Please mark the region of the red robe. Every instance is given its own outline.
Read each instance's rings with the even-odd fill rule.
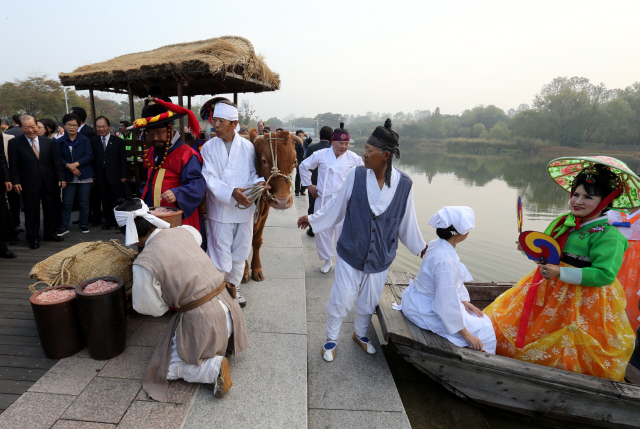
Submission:
[[[157,170],[147,167],[147,182],[142,193],[142,199],[150,206],[176,207],[184,211],[182,225],[190,225],[202,232],[203,228],[201,205],[206,191],[206,184],[200,170],[198,177],[192,177],[188,186],[183,182],[184,178],[183,170],[195,155],[200,165],[200,169],[203,161],[201,155],[180,140],[178,140],[168,155],[162,167]],[[157,198],[167,190],[172,190],[177,198],[177,203],[170,203],[163,199]],[[155,166],[154,157],[154,148],[153,146],[146,151],[146,158],[152,166]]]

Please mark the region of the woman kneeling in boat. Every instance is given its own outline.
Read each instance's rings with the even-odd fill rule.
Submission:
[[[625,184],[608,166],[589,162],[573,164],[569,161],[555,160],[548,165],[553,178],[555,169],[564,171],[569,177],[579,171],[572,183],[564,176],[555,177],[556,182],[571,191],[570,204],[571,212],[554,220],[545,231],[557,241],[562,251],[561,266],[546,264],[522,278],[515,286],[501,295],[483,311],[492,319],[498,343],[497,354],[533,363],[623,382],[626,367],[634,348],[634,333],[625,313],[626,302],[624,292],[616,277],[622,263],[624,253],[628,246],[626,239],[615,227],[608,225],[605,213],[615,199],[620,196]]]
[[[496,340],[491,321],[477,308],[469,302],[470,298],[464,282],[472,280],[470,273],[460,261],[455,249],[456,245],[465,240],[475,225],[474,211],[469,207],[451,206],[440,210],[430,219],[429,224],[434,227],[439,238],[430,242],[417,276],[403,293],[400,308],[407,319],[423,329],[429,330],[447,339],[459,347],[467,347],[495,354]]]

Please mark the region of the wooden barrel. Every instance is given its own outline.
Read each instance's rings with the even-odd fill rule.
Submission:
[[[52,302],[39,301],[37,297],[44,292],[56,289],[75,289],[75,285],[61,285],[42,290],[30,296],[30,301],[40,342],[46,356],[51,359],[59,359],[74,355],[84,347],[85,343],[81,331],[75,296],[63,300]]]
[[[169,223],[171,228],[183,225],[182,224],[182,219],[183,211],[177,208],[167,207],[150,207],[151,214]],[[155,208],[160,208],[172,211],[174,214],[162,215],[157,215],[153,212]]]
[[[115,357],[122,353],[126,347],[127,331],[126,297],[123,279],[111,276],[103,276],[84,281],[75,288],[76,293],[78,314],[83,335],[86,341],[90,357],[97,360],[107,360]],[[83,292],[86,286],[98,280],[116,282],[118,286],[106,292],[92,293]]]

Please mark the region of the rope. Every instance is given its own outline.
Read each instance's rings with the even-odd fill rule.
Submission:
[[[259,216],[262,200],[263,193],[267,200],[273,200],[274,196],[266,188],[272,178],[280,177],[284,177],[286,181],[290,184],[290,188],[293,186],[291,174],[287,175],[282,174],[278,167],[277,144],[277,140],[286,140],[283,138],[272,137],[271,133],[267,139],[270,150],[272,162],[271,174],[267,179],[264,185],[255,185],[248,188],[245,192],[245,194],[251,203],[249,206],[242,206],[238,203],[234,206],[241,209],[248,209],[252,204],[256,203],[254,215],[254,225],[257,221]],[[274,140],[274,145],[272,146],[271,141]],[[255,202],[260,199],[259,203]]]
[[[35,286],[41,283],[43,283],[47,285],[47,288],[53,286],[48,283],[44,281],[39,281],[29,286],[30,291],[31,289],[32,294],[34,294],[42,290],[47,289],[45,288],[36,290]]]
[[[36,284],[44,283],[51,287],[66,284],[68,284],[71,279],[71,274],[70,270],[73,264],[74,264],[79,253],[77,253],[63,259],[60,264],[60,267],[57,273],[50,282],[42,281],[37,282],[29,286],[29,289],[34,293],[38,292],[35,288]],[[103,244],[111,244],[116,249],[125,255],[130,258],[135,259],[130,250],[124,246],[116,239],[111,239],[109,243],[98,241],[91,243],[82,249],[83,256],[96,249]]]

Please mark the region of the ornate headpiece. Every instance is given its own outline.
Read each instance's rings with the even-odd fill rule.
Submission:
[[[149,104],[143,107],[142,112],[142,118],[136,119],[133,125],[127,129],[142,128],[157,128],[171,124],[176,119],[186,116],[188,116],[188,125],[194,135],[199,135],[200,131],[200,125],[194,113],[190,110],[176,104],[162,100],[163,99],[149,97]]]

